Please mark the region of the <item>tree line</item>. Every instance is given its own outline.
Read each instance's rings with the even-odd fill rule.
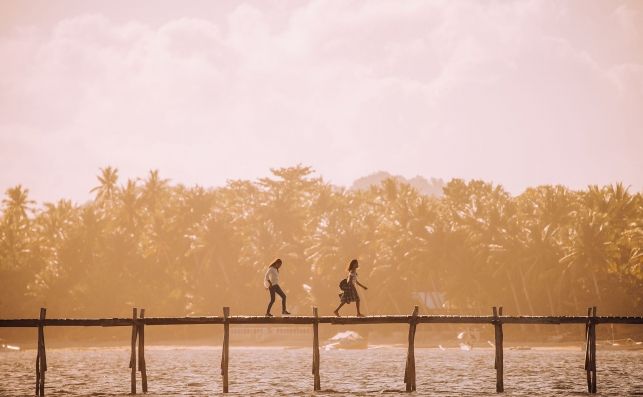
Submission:
[[[253,181],[235,180],[216,188],[172,184],[154,169],[143,179],[119,181],[117,168],[101,168],[93,199],[81,205],[67,200],[36,205],[21,185],[7,189],[0,214],[0,313],[2,318],[32,316],[41,305],[62,316],[128,316],[132,306],[146,307],[150,315],[218,315],[222,306],[232,306],[234,314],[262,314],[268,297],[261,283],[266,268],[277,256],[284,260],[280,276],[294,314],[310,314],[310,306],[319,305],[321,314],[329,314],[338,302],[338,284],[352,258],[360,260],[360,276],[371,288],[363,296],[366,313],[408,314],[413,305],[427,303],[426,296],[433,297],[423,312],[488,314],[491,305],[503,305],[508,314],[584,314],[586,306],[597,305],[603,314],[643,314],[643,209],[640,191],[632,194],[624,185],[592,186],[580,191],[549,185],[533,187],[514,197],[501,186],[478,180],[453,179],[444,185],[441,197],[422,195],[409,184],[390,179],[364,190],[350,190],[332,185],[317,175],[310,166],[271,169],[271,176]]]

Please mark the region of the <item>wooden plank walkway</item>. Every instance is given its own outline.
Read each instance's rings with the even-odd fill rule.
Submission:
[[[403,315],[377,315],[363,317],[345,316],[341,317],[329,316],[293,316],[281,317],[249,316],[229,316],[229,324],[312,324],[316,323],[337,325],[344,324],[407,324],[412,321],[421,324],[552,324],[586,324],[589,318],[585,316],[465,316],[445,315],[419,315],[415,317]],[[150,317],[135,320],[131,318],[77,319],[46,319],[42,322],[38,319],[0,319],[0,327],[37,327],[41,325],[50,327],[67,326],[95,326],[106,327],[131,326],[133,322],[150,326],[157,325],[167,325],[224,324],[224,317],[214,316],[205,316],[201,317]],[[643,324],[643,317],[605,316],[596,316],[591,319],[596,324]]]
[[[589,393],[597,393],[596,358],[596,326],[602,324],[643,324],[643,316],[632,317],[616,316],[596,316],[596,307],[588,308],[588,316],[504,316],[501,308],[493,307],[491,316],[425,315],[419,315],[417,305],[411,315],[381,315],[361,317],[352,317],[318,316],[317,308],[313,308],[313,316],[268,317],[262,316],[231,316],[229,307],[223,307],[223,316],[179,317],[145,317],[145,309],[133,308],[132,318],[46,319],[46,309],[40,309],[40,318],[22,319],[0,319],[0,327],[38,327],[38,345],[36,363],[36,395],[45,396],[45,372],[47,368],[44,327],[112,327],[127,326],[132,327],[130,366],[131,370],[131,393],[136,394],[136,371],[141,372],[141,386],[144,393],[148,391],[147,370],[144,351],[145,347],[144,330],[145,326],[167,325],[187,325],[204,324],[223,325],[224,329],[221,363],[222,386],[224,394],[229,391],[228,367],[230,359],[230,325],[245,324],[291,324],[296,325],[307,324],[313,326],[313,359],[312,363],[313,387],[315,391],[321,390],[318,324],[342,325],[379,324],[409,324],[408,349],[404,377],[407,392],[416,391],[416,383],[414,342],[417,324],[488,324],[493,326],[495,331],[495,349],[496,389],[498,393],[504,392],[503,355],[503,324],[574,324],[585,325],[586,345],[585,368]]]

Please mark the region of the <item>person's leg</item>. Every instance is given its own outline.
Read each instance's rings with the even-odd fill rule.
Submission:
[[[337,307],[333,313],[338,317],[340,316],[339,313],[339,311],[344,304],[345,304],[344,302],[340,302],[339,306]]]
[[[360,311],[360,301],[359,299],[355,301],[357,310],[357,315],[358,317],[362,317],[363,316]]]
[[[270,297],[270,301],[267,308],[266,314],[269,315],[270,315],[271,308],[275,301],[275,290],[274,286],[271,286],[269,289]]]
[[[286,296],[282,289],[281,289],[279,285],[276,285],[275,288],[275,292],[281,297],[282,301],[282,313],[287,314],[288,314],[286,307]]]

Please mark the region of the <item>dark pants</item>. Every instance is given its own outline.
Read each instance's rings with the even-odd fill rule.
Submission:
[[[270,313],[272,305],[274,304],[275,300],[275,294],[277,294],[281,297],[282,303],[282,312],[286,312],[286,296],[282,289],[281,289],[279,285],[274,285],[270,287],[269,286],[270,297],[270,301],[268,305],[267,312],[268,313]]]

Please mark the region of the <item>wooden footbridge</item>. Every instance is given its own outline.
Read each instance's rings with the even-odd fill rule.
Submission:
[[[596,316],[596,307],[588,309],[587,316],[504,316],[501,308],[493,307],[491,316],[419,315],[416,305],[411,315],[389,315],[358,317],[342,317],[318,316],[318,308],[313,308],[312,316],[267,317],[249,316],[231,316],[229,307],[223,307],[223,316],[191,317],[145,317],[145,309],[138,311],[135,307],[131,318],[75,319],[46,319],[46,308],[40,308],[40,317],[36,319],[0,319],[0,327],[38,327],[38,344],[36,362],[36,383],[35,394],[41,396],[45,395],[45,375],[47,368],[44,331],[44,327],[75,326],[89,326],[104,327],[127,326],[132,327],[131,340],[131,354],[129,366],[131,370],[131,393],[135,395],[137,390],[136,371],[141,373],[142,392],[147,392],[148,386],[145,356],[145,327],[159,325],[179,325],[202,324],[223,325],[224,331],[221,364],[221,369],[223,392],[228,393],[228,374],[230,335],[230,325],[245,324],[307,324],[313,327],[312,373],[314,391],[321,390],[319,340],[319,324],[350,325],[367,324],[409,324],[408,339],[408,348],[404,378],[407,392],[416,391],[416,378],[414,348],[415,333],[418,324],[489,324],[495,328],[495,352],[496,390],[499,394],[504,391],[503,376],[503,324],[577,324],[585,326],[586,343],[585,368],[589,393],[597,393],[596,358],[596,326],[600,324],[643,324],[643,317]]]

